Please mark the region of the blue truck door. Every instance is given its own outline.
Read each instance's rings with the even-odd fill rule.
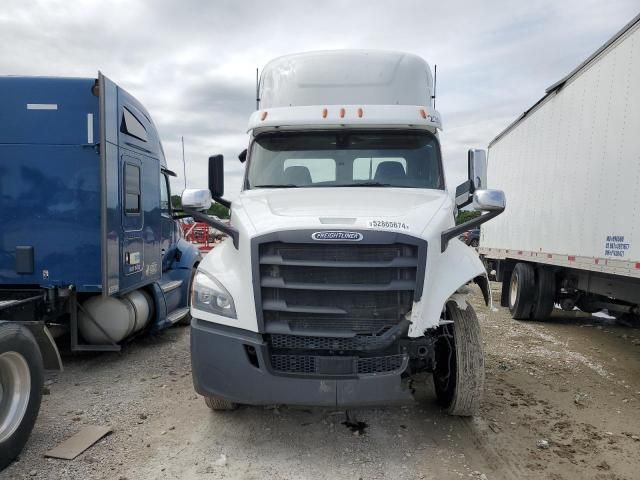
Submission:
[[[123,289],[129,290],[143,286],[161,278],[162,269],[161,244],[160,171],[160,157],[162,153],[159,139],[149,117],[139,103],[124,90],[118,89],[119,120],[119,146],[121,169],[121,199],[122,231],[121,252],[122,272],[120,280]]]
[[[106,148],[101,149],[103,207],[103,282],[105,295],[129,291],[149,284],[161,277],[161,266],[160,240],[161,236],[160,211],[160,158],[163,154],[157,132],[150,118],[140,103],[128,93],[100,74],[99,79],[101,102],[101,137]]]

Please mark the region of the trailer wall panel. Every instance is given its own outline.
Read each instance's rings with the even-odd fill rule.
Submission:
[[[636,262],[640,260],[640,225],[638,213],[640,192],[640,22],[636,24],[559,89],[552,92],[519,122],[492,143],[489,148],[488,184],[492,188],[504,189],[507,199],[507,208],[504,214],[482,226],[480,243],[485,254],[487,248],[519,251],[540,252]]]

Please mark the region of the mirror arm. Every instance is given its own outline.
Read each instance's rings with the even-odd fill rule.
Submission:
[[[443,252],[447,249],[449,241],[453,238],[470,229],[475,228],[503,213],[504,209],[500,210],[490,211],[475,218],[446,230],[441,233],[441,252]]]
[[[188,214],[196,220],[207,224],[212,227],[225,233],[231,237],[235,248],[239,250],[239,231],[235,228],[231,226],[218,221],[211,218],[207,215],[198,211],[183,207],[183,211]]]
[[[232,202],[221,197],[214,197],[213,199],[218,203],[219,203],[228,209],[232,208],[231,207],[231,204]]]

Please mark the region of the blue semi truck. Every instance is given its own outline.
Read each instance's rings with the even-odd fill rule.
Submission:
[[[68,336],[71,351],[117,351],[122,341],[139,333],[157,331],[176,323],[190,321],[188,303],[192,278],[201,257],[196,247],[184,240],[170,201],[170,175],[157,130],[147,110],[131,95],[101,74],[96,78],[0,77],[0,470],[19,454],[35,423],[40,404],[44,369],[62,370],[62,364],[55,340],[58,336]]]

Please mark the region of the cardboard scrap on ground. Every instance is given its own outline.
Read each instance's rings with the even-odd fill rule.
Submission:
[[[50,457],[71,460],[79,455],[103,437],[112,431],[111,427],[97,426],[86,426],[74,435],[54,448],[45,453],[45,457]]]

